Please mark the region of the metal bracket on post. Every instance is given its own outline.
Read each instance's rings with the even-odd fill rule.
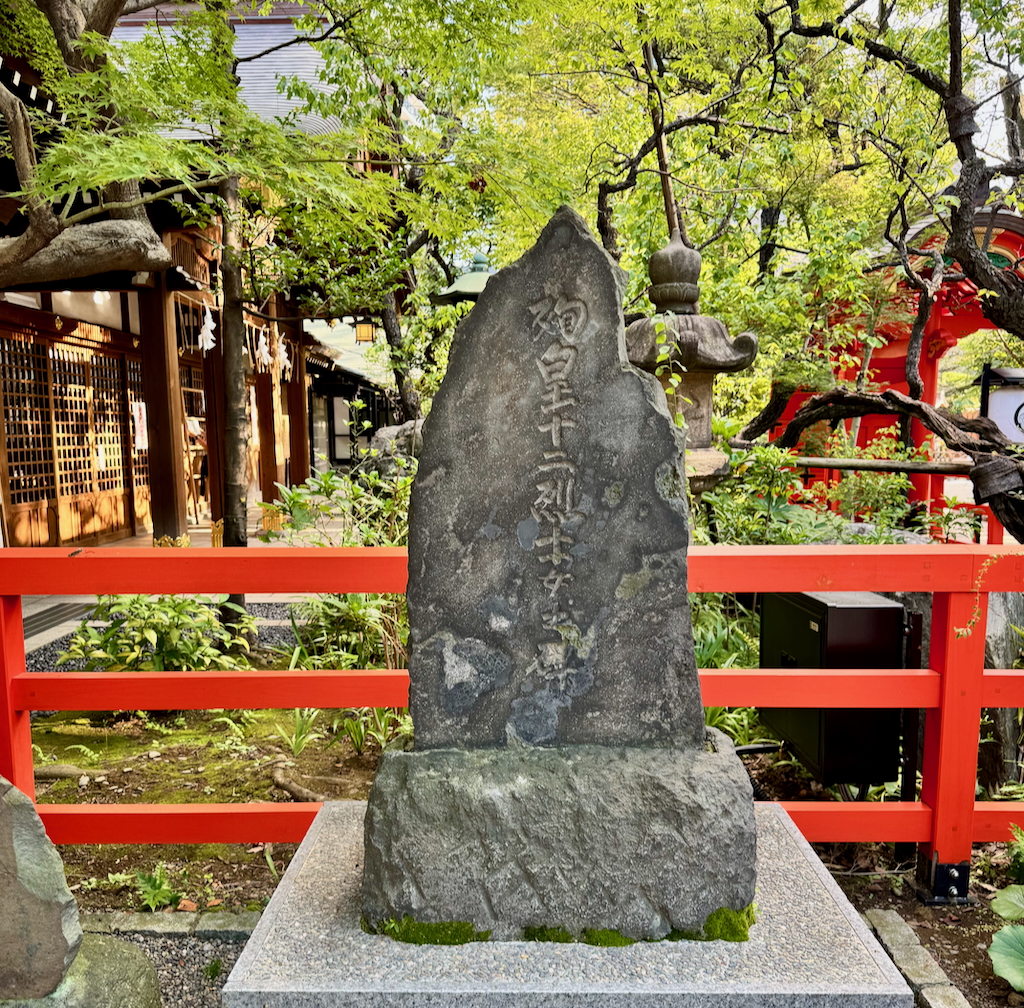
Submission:
[[[917,877],[912,884],[919,899],[926,905],[961,905],[978,903],[977,899],[969,895],[970,862],[944,863],[919,857]]]

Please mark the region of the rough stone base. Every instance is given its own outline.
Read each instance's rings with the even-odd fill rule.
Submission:
[[[479,942],[458,946],[414,946],[363,932],[359,925],[359,891],[363,845],[364,802],[328,802],[315,821],[230,976],[223,993],[224,1008],[913,1008],[912,992],[781,807],[769,804],[755,806],[758,831],[757,892],[758,921],[748,942],[642,942],[626,947],[602,948],[581,944],[522,942]]]
[[[0,1008],[160,1008],[161,1002],[158,976],[152,962],[143,951],[125,940],[106,935],[85,934],[77,955],[62,983],[52,994],[41,998],[0,1000]]]
[[[409,916],[420,922],[468,921],[495,940],[517,940],[526,928],[559,928],[578,936],[586,929],[613,929],[632,939],[659,939],[674,930],[699,931],[709,914],[722,907],[740,911],[754,901],[755,829],[750,781],[728,741],[716,733],[719,751],[584,746],[487,750],[437,750],[386,753],[379,764],[366,815],[363,912],[370,927]]]

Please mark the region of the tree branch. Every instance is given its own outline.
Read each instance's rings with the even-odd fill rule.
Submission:
[[[990,420],[984,426],[984,432],[980,429],[978,420],[968,421],[943,409],[938,409],[891,389],[879,394],[855,392],[845,388],[835,388],[824,394],[813,397],[799,410],[776,443],[781,448],[795,448],[805,428],[823,420],[835,420],[871,414],[892,414],[914,418],[942,439],[951,450],[964,453],[975,459],[990,452],[1005,453],[1013,449],[1012,444]],[[970,428],[980,435],[977,439],[968,435]]]
[[[20,186],[23,190],[30,188],[37,166],[35,145],[30,121],[25,105],[0,82],[0,113],[6,122],[11,151]],[[16,238],[0,242],[0,268],[29,258],[46,246],[59,232],[60,226],[50,205],[37,197],[32,196],[25,202],[29,225],[24,233]]]
[[[855,48],[861,48],[869,54],[885,62],[898,65],[927,88],[945,99],[949,93],[949,84],[939,75],[899,52],[873,39],[865,39],[860,43],[849,30],[840,27],[838,23],[824,22],[816,26],[811,26],[804,23],[799,10],[801,0],[788,0],[792,32],[802,37],[812,38],[831,37]]]

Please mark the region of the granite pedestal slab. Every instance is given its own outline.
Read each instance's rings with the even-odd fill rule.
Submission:
[[[480,942],[457,946],[415,946],[364,933],[358,922],[365,802],[327,803],[315,821],[222,991],[224,1008],[913,1008],[913,993],[782,809],[770,804],[756,805],[758,841],[757,923],[748,942],[643,942],[625,947],[601,948],[578,943]]]

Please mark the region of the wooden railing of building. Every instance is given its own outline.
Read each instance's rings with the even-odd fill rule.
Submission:
[[[690,550],[690,590],[723,592],[874,591],[926,591],[934,596],[928,669],[733,669],[700,671],[704,703],[719,706],[924,708],[926,712],[922,789],[918,802],[783,802],[805,836],[811,841],[898,841],[922,844],[928,859],[951,864],[969,859],[972,841],[1005,840],[1010,822],[1024,822],[1024,803],[974,800],[981,708],[1024,707],[1024,671],[983,668],[988,592],[1022,590],[1024,555],[1007,546],[946,545],[936,546],[695,547]],[[108,549],[0,549],[0,773],[34,796],[30,710],[178,709],[405,706],[409,679],[404,670],[156,672],[140,673],[26,672],[21,607],[22,595],[142,593],[229,593],[404,592],[407,556],[402,549],[287,549],[148,551]],[[302,837],[320,806],[310,803],[38,805],[49,835],[57,843],[295,841]]]

